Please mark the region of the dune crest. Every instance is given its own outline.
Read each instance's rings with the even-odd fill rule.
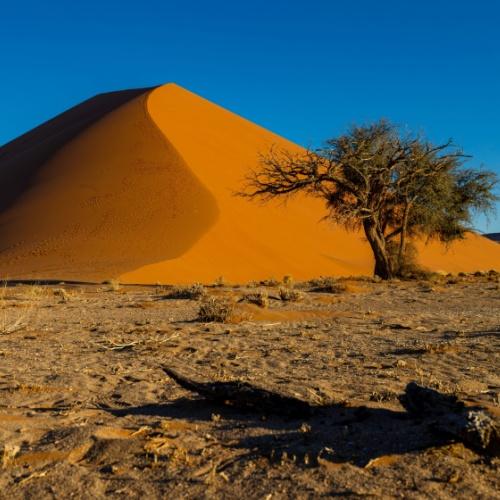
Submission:
[[[248,169],[256,166],[259,154],[272,146],[298,150],[296,145],[174,84],[168,84],[156,88],[116,93],[106,105],[90,100],[76,108],[78,113],[64,113],[0,149],[0,178],[7,203],[0,210],[0,276],[5,279],[72,279],[97,281],[119,276],[123,282],[137,283],[211,281],[222,275],[229,281],[243,281],[291,274],[299,280],[321,275],[371,274],[373,257],[361,233],[349,233],[321,219],[324,214],[324,202],[300,196],[283,205],[279,202],[262,205],[235,196]],[[448,271],[467,271],[479,269],[500,269],[500,246],[482,237],[471,235],[447,249],[436,243],[421,246],[421,261],[426,267]]]

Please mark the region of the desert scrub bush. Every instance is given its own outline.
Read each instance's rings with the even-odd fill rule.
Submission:
[[[290,275],[285,275],[283,278],[282,282],[285,287],[289,287],[290,288],[294,286],[294,280],[292,276]]]
[[[105,281],[104,280],[103,284],[108,286],[107,291],[119,291],[121,287],[120,282],[116,279],[110,279]]]
[[[52,290],[53,296],[59,298],[60,303],[67,303],[70,299],[70,294],[63,288],[56,288]]]
[[[299,301],[303,298],[303,294],[300,292],[291,288],[287,287],[280,287],[279,290],[279,296],[282,301],[287,301],[294,302]]]
[[[222,287],[226,286],[226,281],[224,277],[225,276],[220,276],[214,281],[213,286],[216,287]]]
[[[255,304],[263,308],[267,308],[269,305],[269,299],[267,291],[259,291],[245,294],[239,301]]]
[[[315,292],[330,293],[341,293],[347,291],[347,287],[345,283],[339,281],[332,277],[322,277],[310,281],[311,291]]]
[[[435,278],[435,273],[430,272],[419,265],[417,259],[417,250],[414,244],[410,243],[406,245],[403,254],[399,256],[399,248],[397,244],[391,241],[387,246],[387,251],[393,272],[394,277],[413,280],[415,279],[426,280],[431,280]]]
[[[272,277],[271,278],[264,280],[260,281],[259,284],[260,286],[273,287],[277,286],[281,283],[278,280]]]
[[[46,297],[46,289],[37,285],[33,285],[26,288],[22,287],[21,296],[17,295],[7,296],[8,285],[5,281],[0,291],[0,335],[5,334],[10,334],[25,329],[38,310],[36,302]],[[13,299],[26,301],[22,307],[10,308],[8,301]]]
[[[206,296],[206,291],[203,285],[198,283],[196,283],[189,286],[179,287],[175,287],[168,291],[164,297],[168,299],[181,299],[198,300]]]
[[[398,393],[394,392],[394,391],[386,389],[381,389],[383,390],[372,392],[370,396],[370,401],[380,402],[393,401],[397,401],[398,397]]]
[[[221,322],[223,323],[229,321],[234,311],[234,303],[232,300],[222,297],[208,296],[201,302],[197,317],[198,321],[205,322]]]

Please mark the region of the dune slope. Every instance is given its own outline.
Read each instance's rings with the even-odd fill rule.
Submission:
[[[256,166],[259,152],[266,151],[271,145],[294,149],[298,146],[174,84],[129,93],[120,104],[101,114],[86,112],[84,116],[93,116],[85,122],[78,116],[61,125],[54,134],[51,122],[20,138],[13,150],[12,144],[0,149],[0,175],[6,175],[18,182],[9,202],[0,213],[0,275],[5,278],[102,280],[117,276],[124,282],[137,283],[211,281],[220,275],[231,281],[243,281],[291,274],[298,279],[331,274],[370,274],[373,265],[369,248],[360,233],[350,233],[321,220],[325,207],[321,200],[298,197],[284,204],[278,202],[263,205],[235,196],[248,169]],[[500,246],[480,236],[472,235],[447,249],[438,244],[421,245],[421,261],[427,267],[449,271],[500,268]],[[29,171],[28,181],[22,171]],[[38,141],[25,141],[36,136]]]
[[[147,263],[182,255],[218,217],[215,198],[199,181],[173,147],[150,119],[146,109],[147,93],[143,93],[99,119],[61,147],[35,172],[28,188],[20,192],[12,205],[0,215],[0,274],[6,278],[45,278],[91,280],[108,279]]]

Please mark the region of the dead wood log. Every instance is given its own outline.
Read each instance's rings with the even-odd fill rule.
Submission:
[[[219,382],[205,382],[193,380],[168,367],[162,366],[164,372],[183,388],[196,393],[211,401],[232,406],[236,408],[267,414],[274,414],[297,417],[308,417],[311,413],[312,407],[308,402],[288,395],[282,394],[252,385],[246,382],[239,381]]]
[[[408,412],[421,418],[428,419],[432,427],[435,431],[450,435],[472,448],[480,452],[498,456],[500,451],[500,435],[497,422],[480,406],[468,407],[454,395],[446,395],[432,389],[420,386],[413,381],[407,385],[404,395],[399,398],[402,404]]]

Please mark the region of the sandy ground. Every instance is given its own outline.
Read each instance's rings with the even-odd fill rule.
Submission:
[[[499,373],[500,295],[498,276],[442,278],[436,281],[376,283],[366,279],[350,282],[344,292],[334,294],[314,292],[302,285],[303,299],[296,303],[271,298],[267,309],[240,302],[234,323],[201,323],[196,320],[199,301],[165,299],[165,291],[149,287],[101,285],[8,286],[3,289],[0,316],[0,498],[264,498],[370,497],[453,498],[499,498],[498,458],[485,457],[444,436],[435,434],[425,421],[410,418],[396,398],[412,380],[484,405],[498,419],[500,379]],[[242,380],[303,399],[321,407],[309,418],[286,418],[214,404],[178,386],[161,369],[162,364],[210,380]],[[238,298],[255,288],[229,285],[207,289],[210,294]],[[261,287],[278,298],[276,286]]]

